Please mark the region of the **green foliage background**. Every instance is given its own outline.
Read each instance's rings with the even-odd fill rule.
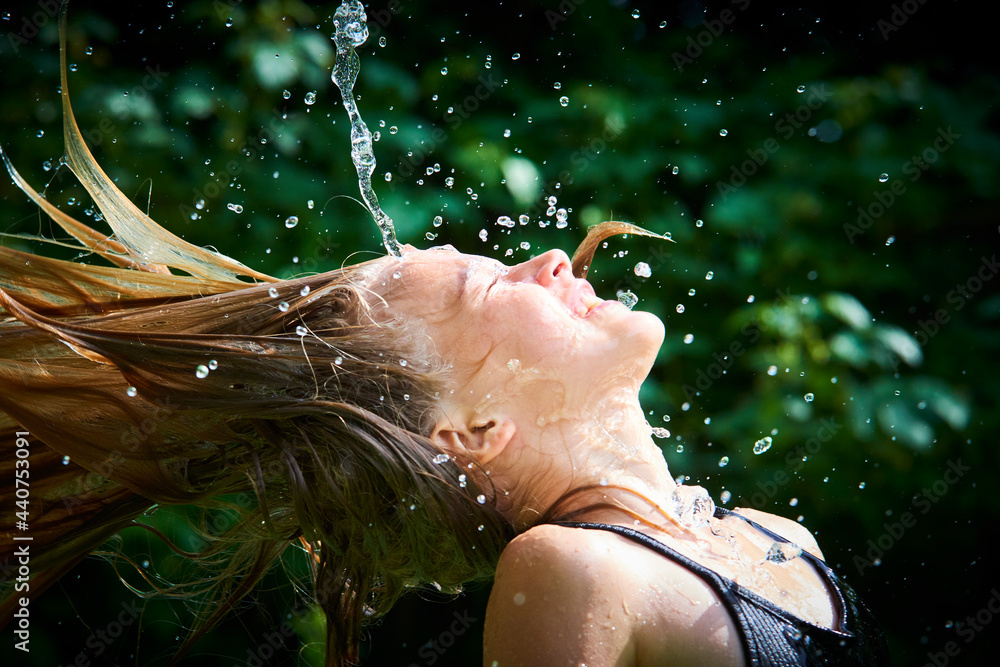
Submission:
[[[600,0],[443,4],[404,1],[369,5],[371,39],[360,52],[359,105],[371,129],[378,129],[376,188],[403,241],[423,246],[445,243],[514,263],[555,246],[571,252],[590,224],[614,217],[672,236],[674,244],[642,238],[615,239],[598,256],[590,278],[604,298],[628,288],[668,325],[667,339],[644,396],[650,422],[672,432],[662,443],[673,471],[729,502],[799,518],[816,534],[829,562],[866,598],[884,624],[897,664],[923,664],[955,642],[950,664],[977,664],[996,651],[995,628],[955,625],[985,609],[1000,584],[986,537],[996,523],[997,358],[1000,299],[997,288],[998,77],[982,10],[968,2],[875,4],[645,3]],[[127,194],[174,232],[280,277],[320,271],[381,252],[375,227],[357,201],[345,113],[330,80],[332,3],[222,1],[97,3],[78,0],[70,11],[71,91],[79,121],[99,161]],[[57,161],[62,151],[56,28],[45,1],[0,8],[0,144],[27,179],[78,216],[92,220],[91,202]],[[95,641],[134,600],[105,563],[87,560],[33,607],[31,665],[69,664],[82,653],[89,664],[163,664],[191,621],[182,605],[152,601],[115,641]],[[410,598],[370,634],[365,665],[477,665],[487,590],[452,600]],[[191,664],[314,664],[317,624],[297,603],[286,573],[275,572],[254,602],[200,643]],[[0,186],[0,232],[58,236],[13,185]],[[125,532],[126,549],[167,577],[177,565],[155,539]],[[158,520],[182,542],[189,536],[179,513],[161,512]],[[555,195],[571,224],[558,229],[544,198]],[[65,256],[64,250],[8,236],[1,242]],[[531,221],[508,230],[496,218],[523,214]],[[774,444],[757,456],[753,444],[768,435]],[[633,271],[639,261],[651,267],[648,279]],[[13,643],[6,629],[0,655]]]

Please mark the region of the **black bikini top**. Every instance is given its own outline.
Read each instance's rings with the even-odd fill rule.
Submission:
[[[810,563],[825,582],[835,606],[837,629],[824,628],[797,617],[752,591],[690,559],[662,543],[634,529],[613,524],[570,522],[559,522],[562,526],[604,530],[616,533],[643,545],[683,566],[706,582],[717,594],[730,613],[740,633],[747,666],[757,667],[810,667],[822,665],[858,665],[873,666],[889,664],[887,645],[873,615],[856,594],[825,562],[804,550],[800,556]],[[720,519],[729,516],[737,517],[779,543],[791,543],[787,539],[737,513],[717,507],[714,516]]]

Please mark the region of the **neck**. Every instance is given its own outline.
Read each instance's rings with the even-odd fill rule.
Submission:
[[[622,520],[633,521],[628,517],[637,515],[648,521],[661,523],[674,512],[672,498],[676,485],[662,452],[653,439],[651,431],[638,400],[638,388],[627,386],[611,391],[596,389],[590,392],[591,400],[581,402],[584,407],[567,415],[565,409],[553,414],[542,414],[532,432],[522,434],[526,439],[539,443],[537,451],[554,453],[543,464],[546,473],[544,483],[538,484],[530,476],[526,477],[533,488],[532,497],[524,497],[516,520],[522,525],[530,525],[547,512],[562,515],[591,506],[596,508],[574,516],[572,520],[595,520],[599,516],[609,519],[615,515]],[[600,504],[620,507],[622,511],[596,509]]]

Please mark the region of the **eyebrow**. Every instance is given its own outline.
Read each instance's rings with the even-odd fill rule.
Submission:
[[[499,262],[495,263],[489,263],[489,267],[493,272],[493,278],[487,286],[482,292],[478,301],[481,302],[485,300],[489,294],[490,290],[498,283],[502,276],[506,274],[506,266]],[[482,268],[485,262],[477,262],[469,265],[465,272],[465,279],[463,282],[460,298],[464,298],[468,294],[471,279],[474,274],[474,268]]]

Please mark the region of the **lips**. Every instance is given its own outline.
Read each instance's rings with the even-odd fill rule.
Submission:
[[[573,293],[574,313],[581,317],[585,317],[605,301],[596,296],[592,287],[587,281],[582,279],[577,282],[577,286]]]

